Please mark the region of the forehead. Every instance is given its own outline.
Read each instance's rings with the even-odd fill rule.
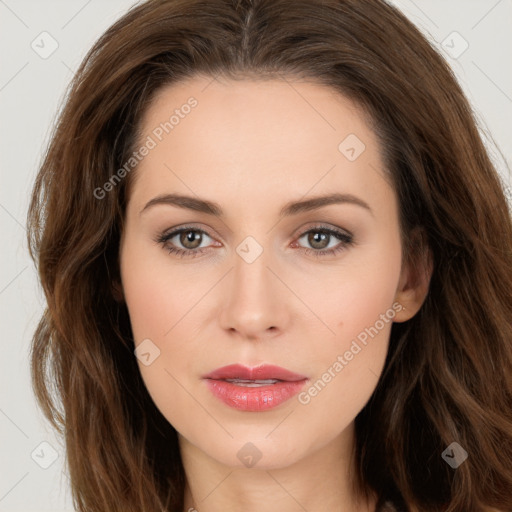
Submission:
[[[173,184],[207,196],[209,187],[219,192],[221,184],[227,195],[251,193],[256,183],[261,193],[277,195],[289,189],[296,198],[316,187],[352,187],[362,191],[377,186],[376,177],[384,178],[379,145],[363,111],[357,104],[328,87],[314,82],[294,81],[289,79],[261,80],[220,80],[198,76],[165,87],[158,92],[143,116],[139,132],[138,147],[150,141],[152,148],[137,166],[135,185],[139,195],[147,195]]]
[[[331,88],[314,82],[294,81],[290,79],[256,80],[221,80],[209,77],[197,76],[165,87],[158,91],[145,113],[142,122],[142,132],[146,134],[158,129],[159,124],[169,122],[172,126],[170,132],[177,138],[187,133],[187,126],[192,124],[197,137],[207,135],[219,143],[222,135],[230,134],[230,138],[222,137],[225,142],[220,150],[225,149],[231,141],[279,143],[299,144],[312,138],[325,139],[325,145],[334,144],[350,128],[354,134],[367,139],[373,136],[366,121],[367,117],[360,106]],[[187,105],[192,102],[196,105],[191,108]],[[280,133],[281,128],[287,129]]]

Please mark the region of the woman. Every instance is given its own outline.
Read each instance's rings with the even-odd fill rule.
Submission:
[[[33,388],[46,415],[65,438],[74,503],[79,511],[223,511],[234,510],[455,511],[512,510],[512,221],[500,180],[484,148],[468,103],[448,66],[413,25],[396,9],[378,0],[170,0],[136,5],[100,38],[79,68],[38,176],[29,213],[29,243],[49,305],[32,340]]]

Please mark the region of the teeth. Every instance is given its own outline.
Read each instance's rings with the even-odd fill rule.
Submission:
[[[223,379],[226,381],[232,383],[236,385],[248,387],[257,387],[274,384],[280,380],[276,379],[256,380],[236,379]]]

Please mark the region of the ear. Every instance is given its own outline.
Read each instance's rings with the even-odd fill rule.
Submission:
[[[432,275],[433,269],[433,256],[430,247],[428,246],[426,234],[423,228],[417,227],[412,231],[410,245],[411,248],[409,260],[403,262],[401,273],[395,297],[395,301],[402,305],[403,309],[396,313],[394,320],[396,322],[404,322],[412,318],[419,310],[423,304],[427,296]]]

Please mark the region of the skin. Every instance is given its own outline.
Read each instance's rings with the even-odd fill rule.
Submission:
[[[372,395],[384,366],[392,322],[405,322],[417,313],[426,296],[430,275],[402,262],[397,197],[385,176],[378,141],[355,104],[321,84],[288,80],[221,80],[198,76],[160,90],[141,122],[141,142],[192,95],[199,103],[138,165],[126,212],[120,250],[122,292],[128,308],[136,346],[148,337],[161,353],[148,367],[138,360],[142,377],[157,407],[178,432],[187,481],[184,512],[194,508],[200,512],[259,511],[371,511],[376,507],[374,498],[367,502],[358,498],[351,488],[354,419]],[[403,308],[305,405],[295,397],[269,411],[245,412],[232,409],[211,394],[201,376],[221,366],[238,362],[246,365],[275,364],[304,375],[314,384],[365,329],[374,324],[396,302]],[[278,212],[287,202],[335,192],[351,194],[368,203],[372,212],[354,203],[335,204],[281,218]],[[142,210],[152,198],[167,193],[185,194],[214,201],[224,210],[223,218],[162,203]],[[179,258],[155,240],[159,234],[190,225],[206,232],[200,244],[175,236],[165,244],[185,250],[207,248],[200,256]],[[316,257],[311,253],[343,244],[332,235],[321,248],[311,236],[319,237],[317,225],[352,233],[354,242],[336,254]],[[365,144],[365,150],[352,162],[337,147],[351,133]],[[250,235],[264,250],[252,263],[246,261],[235,250]],[[246,468],[236,454],[250,441],[262,455],[255,466]]]

